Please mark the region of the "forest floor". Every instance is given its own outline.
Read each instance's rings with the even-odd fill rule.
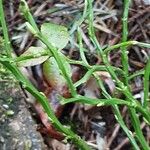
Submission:
[[[29,94],[22,90],[19,85],[11,75],[0,66],[0,74],[1,72],[0,81],[0,150],[11,150],[15,149],[20,150],[26,148],[26,150],[30,149],[37,150],[43,149],[66,150],[72,150],[76,148],[71,144],[65,144],[52,138],[43,131],[44,127],[35,112],[35,108],[24,99],[32,98]],[[78,104],[70,104],[61,109],[61,114],[58,115],[60,120],[63,124],[70,125],[76,133],[77,133],[89,143],[94,149],[103,150],[103,148],[113,150],[121,150],[132,149],[128,139],[116,121],[112,111],[111,107],[97,107],[76,103]],[[121,41],[123,4],[121,0],[95,0],[93,5],[94,13],[94,26],[96,31],[96,35],[101,46],[104,47],[115,44]],[[29,6],[39,26],[44,22],[54,22],[54,23],[66,26],[69,30],[74,22],[81,17],[84,6],[84,0],[49,0],[45,1],[37,0],[28,0]],[[19,11],[19,1],[7,0],[9,1],[5,1],[5,10],[10,37],[14,52],[15,55],[20,55],[31,46],[40,44],[26,29],[25,22]],[[129,10],[129,17],[128,21],[129,27],[128,39],[150,43],[150,2],[148,1],[133,0]],[[144,68],[146,63],[146,58],[150,56],[150,50],[145,48],[140,48],[136,46],[129,48],[129,73],[135,72]],[[86,22],[82,26],[82,31],[83,41],[86,43],[86,47],[89,51],[85,54],[90,64],[101,63],[101,61],[95,54],[95,49],[87,35]],[[143,93],[143,85],[141,77],[137,77],[130,83],[134,97],[140,99]],[[83,93],[88,96],[96,96],[94,80],[90,79],[84,88],[79,89],[79,92]],[[25,69],[29,77],[37,87],[41,82],[37,76],[37,69],[41,69],[42,66]],[[70,42],[64,50],[64,51],[69,57],[78,60],[79,58],[79,50],[74,46]],[[120,55],[120,51],[111,54],[109,59],[114,66],[119,67],[121,66]],[[103,77],[108,90],[113,93],[114,86],[110,77],[103,71]],[[125,106],[120,108],[123,117],[129,128],[130,128],[130,119]],[[150,128],[143,122],[141,125],[147,141],[150,143]],[[79,68],[77,74],[84,74],[84,68]],[[22,139],[22,145],[18,145]]]

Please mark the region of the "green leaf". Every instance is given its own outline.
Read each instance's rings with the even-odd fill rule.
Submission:
[[[58,48],[58,50],[60,50],[64,48],[67,44],[69,40],[69,34],[66,27],[62,26],[63,25],[59,25],[52,23],[44,23],[41,27],[41,31],[42,33],[54,47]]]
[[[62,75],[60,71],[56,61],[54,57],[50,57],[48,60],[43,63],[43,72],[44,76],[47,81],[52,87],[53,88],[58,90],[62,90],[61,89],[66,83],[65,79]]]
[[[18,65],[19,66],[24,67],[37,65],[42,63],[48,59],[50,55],[47,50],[41,47],[31,47],[26,51],[21,55],[21,56],[16,59],[16,61]]]

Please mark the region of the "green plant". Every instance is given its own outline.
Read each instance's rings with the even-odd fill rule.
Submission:
[[[81,59],[81,61],[76,61],[68,58],[60,52],[65,47],[68,42],[69,38],[69,33],[65,27],[56,25],[51,23],[44,23],[41,27],[41,29],[39,29],[32,16],[25,0],[21,0],[20,10],[27,21],[26,25],[29,30],[35,37],[43,42],[45,46],[39,47],[30,47],[25,53],[20,56],[16,58],[12,58],[12,50],[9,39],[2,4],[2,0],[0,0],[0,19],[4,37],[5,43],[5,48],[8,55],[1,55],[0,61],[6,68],[10,70],[17,79],[23,86],[23,87],[35,97],[43,107],[48,116],[51,123],[55,126],[57,130],[61,132],[65,135],[67,140],[72,140],[79,148],[87,150],[91,148],[86,144],[86,142],[79,137],[68,128],[63,126],[59,121],[55,115],[45,95],[37,90],[19,70],[19,66],[29,66],[36,65],[38,60],[40,64],[41,63],[45,62],[45,69],[47,73],[55,70],[49,69],[49,60],[54,60],[54,66],[59,68],[58,78],[62,78],[69,88],[72,97],[68,99],[60,96],[60,102],[64,104],[72,102],[79,102],[93,105],[97,105],[98,107],[103,106],[111,105],[113,109],[114,115],[116,119],[128,137],[135,150],[141,150],[137,143],[137,140],[133,137],[133,133],[128,129],[122,117],[119,109],[119,105],[126,105],[128,108],[133,127],[138,141],[141,145],[142,149],[149,150],[150,148],[147,143],[140,128],[139,114],[143,117],[147,124],[150,124],[149,98],[148,97],[149,90],[150,62],[150,58],[147,64],[145,70],[135,74],[129,75],[128,68],[128,62],[127,47],[134,45],[142,47],[150,48],[150,44],[138,42],[139,41],[127,41],[128,24],[127,26],[129,5],[130,1],[129,0],[125,0],[124,3],[123,24],[122,41],[121,43],[102,49],[96,37],[93,25],[93,8],[91,0],[85,0],[85,5],[82,17],[74,24],[70,33],[71,34],[77,30],[77,34]],[[87,17],[88,21],[88,30],[89,36],[96,48],[97,54],[102,60],[104,65],[95,65],[91,66],[86,59],[84,52],[82,37],[80,33],[81,28],[80,27],[82,23]],[[101,88],[104,99],[92,99],[78,94],[76,88],[80,85],[87,81],[92,75],[95,78],[100,88]],[[116,85],[116,89],[121,93],[125,95],[126,99],[120,99],[116,97],[111,96],[106,90],[102,80],[100,78],[96,73],[96,71],[100,71],[105,70],[110,74]],[[130,89],[129,82],[133,78],[144,73],[144,103],[142,104],[134,98]],[[88,71],[80,80],[75,83],[71,80],[71,72],[68,64],[77,64],[82,66]],[[121,48],[122,56],[122,61],[123,69],[113,67],[108,60],[108,56],[110,51],[119,49],[117,48]],[[118,78],[117,74],[121,74],[123,76],[123,80]],[[57,28],[56,32],[53,31]],[[52,74],[48,74],[49,76]]]

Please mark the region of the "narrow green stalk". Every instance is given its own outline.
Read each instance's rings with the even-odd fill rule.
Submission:
[[[132,144],[135,149],[135,150],[139,150],[139,148],[133,136],[126,126],[123,120],[118,107],[119,106],[115,105],[114,104],[113,109],[115,116],[116,119],[119,123],[124,131],[127,135]],[[92,5],[92,1],[88,0],[89,10],[89,31],[90,37],[92,41],[95,45],[96,42],[96,47],[98,44],[98,49],[97,49],[98,51],[97,52],[100,57],[100,54],[102,54],[102,50],[100,46],[99,47],[98,42],[95,35],[93,25],[93,21],[92,17],[93,19]],[[102,90],[103,91],[102,94],[105,94],[103,95],[107,97],[105,98],[109,98],[111,97],[107,92],[105,89],[105,88],[102,82],[98,82],[100,87]],[[97,81],[100,81],[97,76],[93,75],[96,77]],[[80,63],[81,65],[83,64],[81,63]]]
[[[128,47],[134,45],[135,45],[146,48],[150,48],[150,44],[146,43],[144,43],[136,41],[125,41],[127,42],[123,42],[115,45],[110,46],[105,49],[104,50],[104,54],[108,55],[110,51],[117,49],[121,47],[125,47],[123,46]]]
[[[3,5],[2,2],[3,4],[2,0],[0,0],[0,18],[1,24],[3,31],[5,42],[5,46],[8,57],[12,58],[11,57],[11,47],[9,39],[8,32],[6,24],[5,16],[4,15]]]
[[[139,141],[141,145],[143,150],[150,150],[150,148],[143,135],[142,130],[140,127],[140,122],[135,110],[136,109],[130,108],[129,110],[131,118],[132,123],[136,134],[136,136]]]
[[[117,105],[113,104],[115,105],[112,105],[114,115],[115,113],[115,118],[120,125],[121,127],[128,137],[133,146],[135,150],[140,150],[134,138],[132,133],[127,127],[124,122],[121,114],[119,109]],[[105,88],[103,83],[95,73],[93,73],[93,75],[97,81],[100,88],[101,88],[103,96],[107,98],[107,100],[112,99],[112,98],[108,93]]]
[[[109,52],[115,49],[117,49],[121,47],[124,47],[125,45],[125,47],[133,45],[135,45],[139,42],[135,41],[126,41],[128,42],[124,42],[114,45],[113,45],[105,49],[104,48],[104,52],[107,56],[109,53]]]
[[[99,71],[107,71],[107,68],[103,65],[98,65],[90,66],[84,65],[85,68],[88,69],[88,70],[82,78],[75,83],[74,84],[75,87],[77,87],[82,84],[86,82],[91,76],[94,72]],[[124,75],[121,69],[114,67],[112,68],[119,73],[124,76]]]
[[[128,16],[129,10],[130,0],[124,0],[124,8],[122,22],[123,20],[123,25],[122,38],[122,42],[126,42],[127,41],[128,33]],[[129,65],[128,62],[128,52],[126,46],[122,46],[121,55],[122,53],[121,57],[122,55],[122,61],[123,69],[125,73],[125,85],[128,86],[128,73],[129,75],[128,70]]]
[[[148,107],[150,106],[148,104],[150,100],[149,98],[149,94],[150,82],[150,57],[145,68],[144,79],[144,98],[143,107],[149,109]]]
[[[124,86],[124,84],[119,80],[110,64],[109,63],[107,59],[107,58],[106,54],[104,54],[100,45],[99,44],[99,43],[96,38],[93,27],[91,29],[90,35],[92,40],[95,44],[98,50],[99,50],[99,55],[100,53],[103,61],[103,62],[106,66],[108,70],[108,71],[117,84],[124,93],[125,95],[130,101],[135,100],[132,96],[132,99],[131,98],[130,96],[131,94],[128,96],[127,94],[131,92],[129,90],[128,92],[128,87]],[[149,147],[145,140],[145,139],[140,128],[139,118],[137,116],[135,111],[133,110],[135,109],[130,109],[130,115],[132,119],[133,122],[132,123],[134,127],[136,133],[139,141],[141,144],[144,150],[145,149],[149,149]],[[89,8],[90,9],[92,9],[92,2],[89,0],[88,0]],[[91,16],[93,17],[93,15],[91,15],[89,15],[89,22],[91,22],[91,20],[94,20],[90,18],[92,17]],[[92,10],[88,10],[90,11],[90,14],[92,13],[93,14],[93,11]],[[90,27],[90,23],[89,24],[89,29]],[[127,73],[126,76],[127,77],[128,77]],[[136,102],[134,101],[132,101],[132,102]],[[142,140],[139,139],[143,138],[142,139]],[[126,83],[128,83],[127,81]],[[143,142],[144,141],[146,142]]]
[[[77,102],[88,104],[90,104],[99,106],[103,106],[112,105],[110,106],[117,105],[125,105],[131,108],[135,108],[137,110],[142,114],[144,115],[142,116],[146,116],[145,117],[150,123],[150,113],[147,113],[146,109],[143,109],[141,105],[139,104],[134,104],[131,102],[116,98],[99,99],[94,98],[90,98],[83,96],[77,95],[79,96],[73,97],[75,98],[70,98],[68,99],[62,98],[61,102],[63,105],[68,103]]]
[[[128,80],[131,80],[136,77],[142,75],[144,75],[145,70],[144,72],[144,70],[140,70],[134,73],[128,77]]]
[[[139,119],[135,111],[133,110],[135,109],[128,109],[130,110],[129,113],[130,111],[131,120],[133,121],[132,124],[137,135],[137,137],[142,146],[144,150],[148,150],[149,148],[148,144],[146,142],[144,137],[142,132],[140,128],[140,124]],[[124,85],[117,77],[111,66],[108,61],[106,57],[105,59],[105,55],[102,57],[104,57],[103,61],[111,75],[114,79],[120,88],[127,98],[127,100],[132,101],[130,102],[136,103],[136,101],[131,94],[127,87],[125,86]],[[147,117],[149,118],[149,116],[148,114],[149,114],[148,112]],[[148,119],[148,120],[149,122],[150,120]],[[144,140],[145,142],[143,142]]]
[[[81,36],[79,28],[78,29],[78,33],[79,47],[80,55],[82,60],[85,65],[86,69],[88,70],[87,73],[82,77],[84,78],[82,78],[73,85],[76,87],[85,82],[89,79],[92,74],[93,76],[96,80],[98,84],[102,91],[102,93],[105,97],[109,97],[109,95],[106,90],[103,84],[103,82],[100,78],[96,73],[93,72],[97,70],[95,69],[100,69],[98,70],[104,69],[105,71],[105,66],[103,66],[103,67],[99,65],[98,66],[94,65],[96,66],[90,66],[85,56],[85,55],[82,42],[82,36]]]
[[[119,87],[119,90],[124,93],[124,94],[127,98],[128,101],[132,102],[133,105],[140,105],[138,101],[135,99],[133,97],[131,93],[125,85],[124,87],[124,85],[117,77],[112,67],[112,65],[111,67],[107,59],[107,57],[106,59],[104,55],[104,60],[103,60],[105,64],[106,65],[108,70],[116,82],[116,83]],[[144,111],[144,110],[145,109],[141,107],[139,108],[143,109],[143,111],[144,113],[143,113],[147,120],[148,120],[148,121],[150,125],[150,113],[148,111]],[[140,110],[140,112],[142,112],[142,110]],[[146,115],[144,114],[147,113],[146,114]]]
[[[89,12],[87,10],[88,5],[87,0],[85,0],[84,3],[84,8],[82,17],[78,20],[76,21],[75,22],[72,27],[70,31],[70,35],[74,33],[74,32],[84,21]]]
[[[3,33],[6,47],[8,52],[8,58],[0,58],[0,63],[2,63],[5,67],[11,71],[18,81],[20,81],[21,84],[22,82],[23,87],[37,99],[43,107],[48,116],[51,121],[51,122],[56,128],[67,136],[67,139],[71,139],[78,147],[84,150],[90,150],[89,146],[78,136],[69,129],[63,126],[59,121],[55,115],[50,105],[48,100],[44,94],[40,92],[32,85],[28,79],[24,77],[24,76],[17,67],[17,66],[9,56],[10,50],[11,50],[10,43],[8,36],[6,31],[7,27],[5,29],[5,27],[1,29],[3,29]],[[1,24],[5,24],[4,13],[2,13],[0,18]],[[1,12],[3,12],[2,1],[3,0],[0,0],[0,8],[2,8]]]
[[[113,111],[115,115],[116,120],[118,121],[121,127],[128,137],[132,145],[135,150],[140,150],[140,149],[136,142],[132,133],[126,126],[123,120],[118,107],[119,106],[115,105]]]
[[[61,104],[64,104],[62,105],[74,102],[78,102],[86,104],[90,104],[100,106],[108,106],[117,104],[118,105],[126,105],[130,107],[136,107],[131,105],[133,104],[130,102],[125,101],[121,99],[114,98],[106,99],[101,99],[91,98],[79,95],[77,97],[71,98],[65,99],[67,98],[62,98],[61,100]]]
[[[58,52],[55,48],[52,49],[51,45],[47,39],[41,34],[39,34],[38,37],[47,47],[56,60],[59,68],[62,72],[64,77],[65,77],[66,80],[69,87],[70,91],[73,97],[74,95],[74,98],[77,94],[77,92],[75,86],[74,86],[72,81],[68,74],[67,73],[66,69],[64,65],[64,63],[61,58]]]
[[[135,131],[137,135],[137,137],[142,146],[144,150],[146,150],[150,149],[150,148],[145,140],[144,136],[143,135],[142,130],[140,128],[140,122],[135,110],[130,108],[129,110],[133,126]],[[124,4],[123,21],[123,29],[122,42],[126,42],[127,41],[128,33],[128,16],[129,10],[130,0],[124,0]],[[128,63],[128,52],[126,48],[127,47],[122,47],[122,61],[123,69],[125,73],[125,84],[130,91],[128,81],[128,75],[129,74],[128,71],[129,64]],[[127,98],[130,96],[126,95]]]
[[[24,76],[20,71],[15,64],[16,63],[10,63],[10,61],[5,60],[5,61],[2,59],[0,59],[0,61],[5,67],[11,71],[18,81],[22,84],[24,89],[25,89],[35,97],[37,101],[41,104],[48,116],[51,122],[60,132],[64,133],[67,138],[67,139],[71,139],[78,147],[84,150],[90,150],[89,146],[77,135],[70,130],[70,129],[63,126],[59,121],[55,115],[49,103],[49,101],[44,94],[40,92],[32,85],[28,79],[24,77]]]
[[[83,48],[82,40],[81,31],[80,27],[79,26],[77,30],[78,36],[77,35],[79,43],[80,56],[83,62],[88,66],[89,66],[89,65],[86,59]]]
[[[89,13],[88,18],[89,21],[88,22],[89,25],[88,30],[89,36],[91,40],[96,47],[97,49],[96,50],[99,57],[100,55],[101,57],[102,52],[102,48],[100,46],[97,48],[97,46],[99,42],[98,42],[96,37],[95,34],[93,23],[94,19],[93,20],[94,17],[93,10],[92,6],[93,0],[88,0],[88,9]]]
[[[86,67],[86,66],[83,61],[78,60],[74,60],[67,57],[65,57],[66,61],[69,61],[67,62],[71,64],[80,65]]]
[[[35,20],[31,14],[29,9],[28,5],[25,0],[21,0],[20,3],[20,7],[19,8],[22,14],[22,16],[23,14],[26,20],[30,20],[30,23],[36,32],[40,32],[36,23],[35,24]]]
[[[62,72],[63,75],[67,81],[67,83],[69,87],[70,91],[72,95],[72,96],[76,96],[77,95],[76,88],[75,88],[71,79],[67,73],[67,71],[64,65],[64,63],[61,58],[56,48],[52,46],[52,44],[47,40],[48,39],[43,36],[45,35],[42,35],[37,26],[32,15],[31,14],[27,4],[25,0],[21,0],[21,10],[23,14],[23,15],[27,20],[29,22],[28,26],[32,33],[45,44],[52,55],[53,55],[57,62],[58,66]]]
[[[131,132],[130,130],[129,132],[129,130],[126,126],[122,118],[122,116],[117,105],[112,105],[114,114],[115,114],[115,117],[118,122],[128,137],[133,146],[135,150],[140,150]],[[97,81],[100,88],[101,88],[102,92],[103,95],[105,95],[103,96],[107,98],[107,100],[111,99],[111,97],[106,90],[103,84],[103,83],[97,75],[98,74],[93,73],[93,75]],[[92,102],[91,99],[90,102]]]

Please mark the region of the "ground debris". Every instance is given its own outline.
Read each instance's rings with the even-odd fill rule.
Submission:
[[[28,111],[26,103],[24,102],[25,98],[24,99],[23,93],[20,89],[18,85],[14,84],[13,83],[13,87],[12,87],[10,79],[6,82],[3,82],[3,80],[1,77],[0,82],[0,150],[45,150],[47,149],[39,132],[36,131],[36,125],[34,121],[31,116],[30,112]]]

